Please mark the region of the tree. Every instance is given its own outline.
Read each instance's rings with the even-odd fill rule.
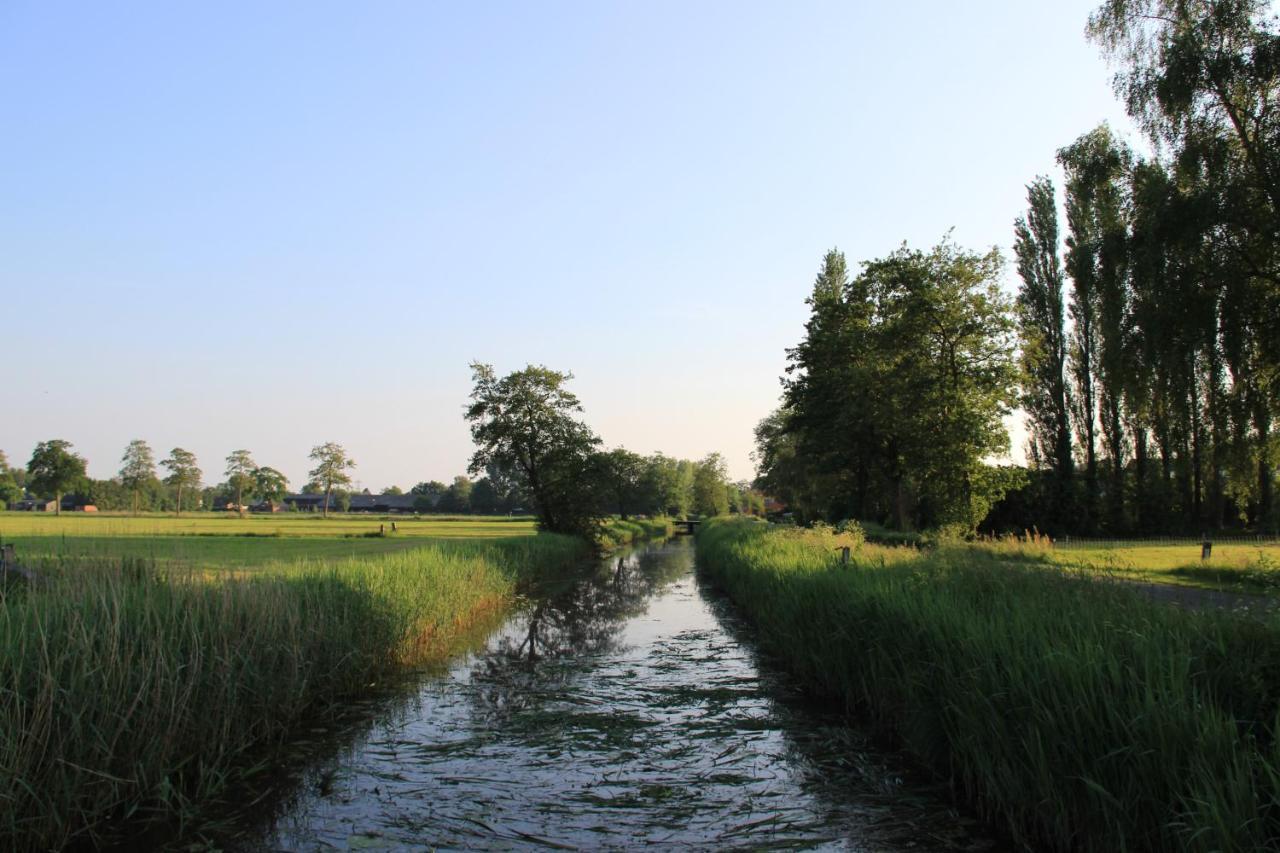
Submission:
[[[0,451],[0,506],[6,506],[12,502],[20,500],[22,496],[22,489],[18,482],[14,472],[11,468],[3,451]]]
[[[471,509],[471,496],[473,488],[472,482],[466,476],[460,475],[455,477],[452,483],[446,490],[439,504],[439,508],[444,512],[457,513],[468,513]]]
[[[1062,270],[1059,258],[1056,194],[1052,181],[1041,176],[1027,186],[1028,212],[1015,221],[1015,251],[1018,271],[1022,281],[1017,300],[1023,379],[1022,405],[1028,413],[1032,461],[1053,471],[1057,483],[1058,514],[1068,513],[1074,467],[1070,416],[1071,398],[1066,378],[1067,348]]]
[[[730,508],[729,503],[727,473],[726,464],[719,453],[712,453],[696,464],[693,483],[693,504],[694,512],[705,517],[712,517],[727,514]]]
[[[282,500],[288,492],[288,481],[285,475],[276,469],[269,467],[259,467],[254,470],[253,475],[255,493],[264,500],[274,502]]]
[[[1157,149],[1171,182],[1154,195],[1148,171],[1143,202],[1156,201],[1164,209],[1136,234],[1157,263],[1148,265],[1143,284],[1161,283],[1160,300],[1146,305],[1141,353],[1156,396],[1148,416],[1162,462],[1162,503],[1168,505],[1172,468],[1177,467],[1184,513],[1199,520],[1203,469],[1209,468],[1211,523],[1222,521],[1228,491],[1256,525],[1275,523],[1272,493],[1276,472],[1273,424],[1280,367],[1280,108],[1280,39],[1273,4],[1262,0],[1105,0],[1090,18],[1088,32],[1117,66],[1116,89]],[[1185,306],[1190,334],[1166,322]],[[1155,342],[1146,337],[1149,322],[1162,334]],[[1206,334],[1203,327],[1216,319],[1216,327]],[[1144,438],[1145,424],[1134,440]]]
[[[498,511],[501,500],[501,496],[493,482],[489,477],[481,477],[471,489],[469,501],[471,512],[488,515],[494,514]]]
[[[199,489],[202,473],[198,465],[196,456],[191,452],[179,447],[174,447],[168,457],[159,464],[171,473],[164,482],[177,489],[177,515],[181,516],[183,492],[187,489]]]
[[[988,475],[984,459],[1007,448],[1008,438],[1001,420],[1016,399],[1017,367],[1014,359],[1012,306],[997,287],[1002,264],[998,251],[980,254],[964,251],[946,239],[926,253],[903,246],[889,256],[864,263],[861,274],[849,281],[838,253],[827,254],[809,301],[811,312],[804,340],[790,352],[783,408],[757,427],[760,484],[783,497],[804,519],[891,518],[898,527],[952,525],[973,529],[1008,482]]]
[[[309,472],[309,477],[318,484],[323,485],[326,497],[323,512],[327,519],[330,497],[335,486],[350,486],[351,478],[348,472],[355,467],[355,463],[347,454],[342,446],[334,442],[329,442],[312,448],[309,458],[317,463],[316,467]]]
[[[55,501],[55,513],[60,515],[61,502],[63,494],[76,487],[85,476],[87,462],[71,450],[71,442],[59,439],[38,443],[27,466],[28,486],[39,495],[52,495]]]
[[[637,454],[622,448],[617,448],[597,455],[595,467],[601,479],[601,488],[608,497],[611,511],[616,512],[623,520],[627,519],[629,514],[640,511],[639,507],[642,499],[643,479],[645,467],[645,460]]]
[[[577,398],[565,386],[573,375],[531,365],[499,379],[491,365],[472,363],[474,389],[466,415],[476,447],[469,470],[476,475],[492,465],[507,476],[517,475],[533,499],[541,529],[594,537],[598,526],[597,502],[582,478],[599,440],[588,427],[574,416],[583,410]]]
[[[435,511],[448,488],[442,481],[425,481],[417,484],[410,490],[410,494],[417,496],[414,505],[415,512],[430,512]]]
[[[400,496],[404,494],[403,490],[400,487],[392,485],[385,488],[379,494],[388,495]]]
[[[228,486],[235,492],[237,511],[242,519],[244,515],[244,500],[246,494],[252,495],[256,482],[254,475],[257,469],[257,465],[251,457],[249,451],[241,449],[235,451],[226,458],[226,473]]]
[[[130,442],[122,458],[122,467],[119,473],[121,483],[132,493],[132,513],[137,516],[139,494],[143,486],[155,479],[156,471],[153,452],[144,440],[137,439]]]

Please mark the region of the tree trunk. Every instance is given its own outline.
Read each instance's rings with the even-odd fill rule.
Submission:
[[[325,501],[322,510],[323,518],[327,519],[331,497],[331,484],[326,484]]]
[[[180,482],[178,486],[177,495],[177,504],[176,517],[181,517],[182,505],[182,496],[183,488]]]
[[[62,495],[61,492],[55,491],[55,516],[60,516],[61,503],[61,499]]]
[[[244,515],[242,499],[242,487],[237,487],[237,511],[240,518],[243,519]]]

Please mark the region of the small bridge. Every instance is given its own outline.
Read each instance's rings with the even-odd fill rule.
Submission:
[[[701,524],[701,520],[689,519],[684,520],[678,520],[674,521],[675,530],[678,535],[693,535],[696,531],[697,527]]]

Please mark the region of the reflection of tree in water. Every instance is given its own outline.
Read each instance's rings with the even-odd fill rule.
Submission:
[[[480,655],[472,672],[476,700],[488,713],[507,712],[527,707],[538,697],[554,691],[593,658],[619,650],[623,625],[630,619],[644,613],[650,596],[688,570],[688,563],[665,549],[644,549],[601,562],[590,573],[567,579],[537,579],[526,592],[534,606],[512,622],[513,630]]]

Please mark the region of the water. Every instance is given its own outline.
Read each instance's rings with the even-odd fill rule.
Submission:
[[[394,704],[328,758],[305,770],[288,801],[274,806],[230,846],[245,850],[341,850],[684,848],[778,847],[868,850],[990,850],[981,826],[951,809],[939,792],[913,778],[902,761],[875,749],[844,720],[805,701],[782,673],[761,665],[731,607],[698,580],[690,541],[678,539],[605,561],[591,575],[534,591],[527,608],[509,621],[477,652],[456,663],[445,675],[427,679],[412,699]]]

